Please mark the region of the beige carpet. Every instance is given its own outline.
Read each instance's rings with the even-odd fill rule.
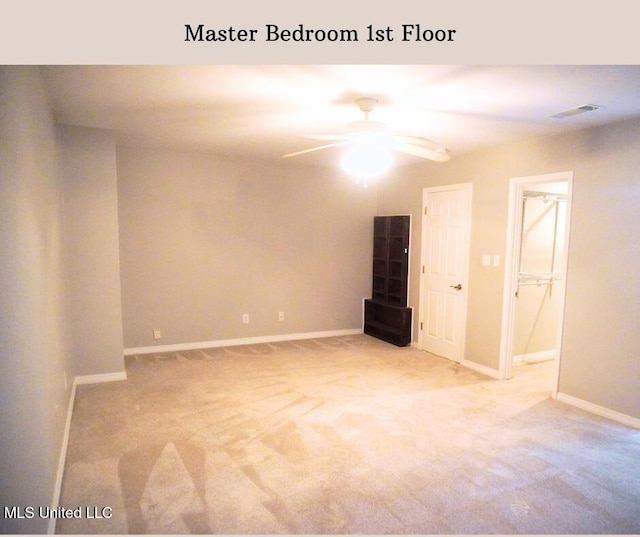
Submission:
[[[398,348],[363,335],[359,336],[127,357],[127,381],[78,387],[60,504],[69,508],[83,507],[111,517],[58,519],[57,533],[362,534],[541,534],[640,533],[640,433],[549,399],[553,363],[518,366],[514,380],[498,382],[451,362],[411,348]]]

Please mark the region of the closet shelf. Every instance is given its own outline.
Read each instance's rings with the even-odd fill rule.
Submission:
[[[518,273],[518,279],[517,286],[530,285],[543,285],[552,284],[558,281],[562,280],[561,274],[557,273],[524,273],[520,272],[522,273]]]

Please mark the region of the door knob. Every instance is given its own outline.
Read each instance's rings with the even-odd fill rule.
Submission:
[[[449,285],[451,286],[449,287],[457,290],[461,290],[462,289],[462,285],[460,284],[458,284],[454,286],[453,285]]]

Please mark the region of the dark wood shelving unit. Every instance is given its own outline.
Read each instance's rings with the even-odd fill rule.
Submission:
[[[372,298],[365,300],[365,313],[364,332],[399,346],[409,345],[411,338],[411,308],[407,307],[408,258],[410,229],[410,215],[374,217],[373,241],[373,269]]]
[[[365,299],[365,317],[364,332],[369,335],[388,342],[398,346],[408,346],[411,340],[411,308],[398,306],[388,305],[372,299]]]

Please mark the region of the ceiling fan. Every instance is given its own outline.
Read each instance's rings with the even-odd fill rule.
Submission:
[[[378,102],[376,98],[365,97],[356,99],[356,103],[365,116],[364,120],[348,123],[348,132],[344,134],[307,134],[301,136],[310,139],[333,142],[327,144],[283,155],[283,159],[333,147],[344,146],[366,147],[371,148],[397,151],[437,162],[445,162],[450,159],[450,155],[446,149],[423,137],[388,134],[385,123],[369,120],[369,113],[373,111]]]

